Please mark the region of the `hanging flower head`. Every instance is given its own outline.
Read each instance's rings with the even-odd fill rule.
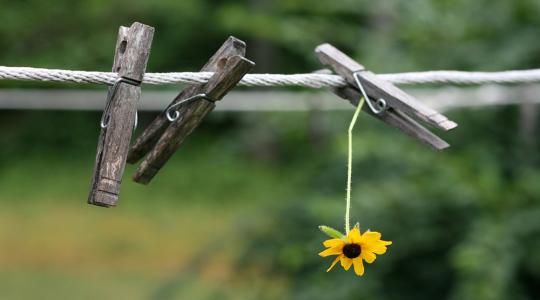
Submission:
[[[376,258],[376,254],[381,255],[385,253],[388,245],[392,245],[392,241],[385,241],[381,240],[381,234],[378,232],[367,231],[362,234],[360,232],[359,226],[355,226],[352,230],[350,230],[347,236],[336,230],[327,226],[320,226],[320,229],[325,233],[335,238],[324,241],[323,245],[328,248],[318,254],[323,257],[332,255],[338,255],[327,270],[328,273],[335,265],[339,260],[342,266],[347,272],[353,264],[356,275],[361,276],[364,274],[364,268],[363,261],[372,264]]]
[[[352,134],[355,123],[364,103],[365,99],[362,97],[359,102],[350,124],[348,132],[348,152],[346,202],[345,211],[345,235],[337,230],[327,226],[319,226],[322,232],[333,238],[323,242],[323,245],[328,248],[318,254],[323,257],[334,255],[338,255],[327,270],[328,273],[335,265],[339,260],[342,266],[347,272],[353,264],[355,273],[359,276],[364,275],[364,268],[363,261],[370,263],[374,262],[376,258],[376,254],[381,255],[385,253],[388,245],[392,245],[392,241],[385,241],[381,240],[381,234],[378,232],[367,231],[361,234],[358,222],[351,230],[349,225],[350,217],[351,195],[352,169]]]

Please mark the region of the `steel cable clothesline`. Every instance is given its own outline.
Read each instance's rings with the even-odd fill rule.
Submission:
[[[497,83],[502,84],[540,82],[540,69],[532,69],[528,70],[520,70],[496,72],[433,71],[386,74],[377,74],[378,77],[389,82],[400,85],[429,84],[454,84],[465,85]],[[0,79],[9,80],[21,80],[80,83],[91,83],[112,85],[118,78],[117,74],[112,72],[79,71],[23,67],[10,67],[0,66]],[[239,85],[246,86],[260,86],[264,87],[281,86],[299,86],[313,88],[323,88],[342,87],[347,85],[345,79],[338,75],[315,73],[308,73],[304,74],[248,74],[242,78]],[[187,84],[204,83],[212,76],[213,72],[173,72],[169,73],[145,73],[143,83],[152,85],[175,84],[183,83]]]

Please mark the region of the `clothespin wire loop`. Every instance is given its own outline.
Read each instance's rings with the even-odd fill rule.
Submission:
[[[378,99],[376,103],[373,103],[366,93],[360,80],[360,71],[358,71],[353,73],[353,78],[354,76],[355,81],[359,88],[366,102],[373,113],[378,114],[379,114],[387,110],[388,108],[387,102],[383,99]]]
[[[215,100],[211,98],[206,94],[204,93],[200,93],[183,100],[168,107],[166,111],[166,116],[169,121],[172,122],[178,119],[180,115],[179,111],[176,109],[182,105],[198,100],[202,99],[213,103],[215,102]]]
[[[109,121],[109,116],[112,100],[115,96],[117,92],[118,88],[121,83],[126,83],[135,86],[140,86],[142,82],[125,77],[121,77],[117,79],[109,90],[107,96],[106,104],[100,123],[100,127],[104,129],[107,128]],[[134,127],[138,126],[137,125],[137,118],[138,120],[137,113],[136,114]]]

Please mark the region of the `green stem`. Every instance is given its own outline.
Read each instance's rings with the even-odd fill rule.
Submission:
[[[348,236],[350,229],[350,212],[351,192],[352,170],[352,135],[354,126],[364,103],[364,98],[362,97],[359,101],[356,109],[348,129],[348,153],[347,176],[346,201],[345,224],[345,231]]]

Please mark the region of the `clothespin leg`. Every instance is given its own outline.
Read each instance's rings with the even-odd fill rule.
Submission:
[[[399,111],[391,108],[379,114],[374,113],[369,107],[364,106],[362,110],[371,116],[380,120],[410,136],[431,147],[435,150],[444,150],[450,146],[448,143],[406,115]],[[355,106],[357,106],[360,98],[362,97],[361,93],[354,89],[346,86],[345,88],[333,89],[332,92],[341,98],[349,100],[349,102]]]

